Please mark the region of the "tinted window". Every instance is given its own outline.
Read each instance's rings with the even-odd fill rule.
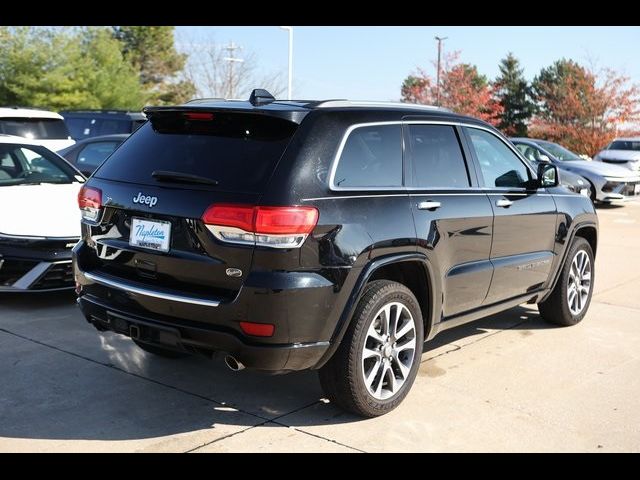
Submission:
[[[528,169],[512,150],[502,141],[496,136],[486,131],[472,128],[466,129],[479,162],[485,186],[488,187],[525,187],[530,178]]]
[[[433,188],[439,187],[446,188],[461,188],[470,186],[469,178],[464,159],[454,127],[438,125],[410,125],[408,129],[411,154],[414,186]]]
[[[524,144],[516,143],[515,146],[525,158],[531,162],[537,162],[542,161],[540,157],[543,153],[536,148],[529,145]]]
[[[127,119],[122,119],[78,118],[66,117],[65,120],[73,138],[78,139],[82,139],[102,135],[107,135],[121,133],[130,133],[133,129],[132,121]]]
[[[400,125],[381,125],[355,128],[349,135],[340,157],[334,179],[334,185],[340,187],[396,187],[402,185],[402,142]]]
[[[76,163],[81,169],[88,168],[92,170],[101,164],[115,149],[119,144],[119,142],[115,142],[96,142],[87,144],[78,154]]]
[[[618,140],[612,142],[607,149],[610,150],[621,150],[636,151],[640,151],[640,141],[622,140]]]
[[[39,139],[66,139],[70,136],[66,126],[62,119],[23,118],[5,118],[0,119],[0,133],[28,138]]]
[[[557,160],[564,161],[570,161],[585,160],[581,158],[576,154],[557,144],[551,142],[541,141],[537,141],[536,143],[540,144],[543,148],[553,155]]]
[[[45,148],[37,146],[26,146],[15,144],[0,144],[0,186],[5,185],[37,184],[42,183],[70,183],[79,181],[75,178],[76,173],[68,164]]]
[[[95,176],[102,178],[151,185],[158,185],[152,174],[156,170],[172,171],[203,176],[219,182],[216,190],[255,192],[262,191],[297,127],[295,123],[269,116],[239,113],[214,113],[211,120],[188,120],[181,114],[155,114],[151,121],[141,127],[97,169]]]

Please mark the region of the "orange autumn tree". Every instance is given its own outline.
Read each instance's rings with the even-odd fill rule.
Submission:
[[[476,117],[495,125],[499,124],[502,107],[495,97],[494,89],[485,76],[478,73],[477,66],[463,63],[457,63],[457,52],[446,57],[441,71],[440,84],[440,106],[448,108],[457,113]],[[404,80],[401,90],[401,97],[404,102],[437,105],[437,89],[436,80],[430,76],[422,69],[418,69],[416,73],[409,76]]]
[[[534,80],[532,86],[534,97],[538,105],[538,112],[534,117],[529,128],[531,136],[555,141],[580,154],[594,155],[611,141],[627,125],[640,121],[640,91],[637,85],[630,84],[628,78],[610,69],[604,69],[598,72],[586,68],[571,60],[562,59],[543,69]]]

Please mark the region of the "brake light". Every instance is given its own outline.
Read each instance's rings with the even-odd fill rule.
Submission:
[[[78,204],[82,214],[82,218],[92,222],[96,222],[100,215],[102,208],[102,193],[100,189],[84,186],[83,185],[78,194]]]
[[[201,218],[212,233],[221,241],[236,243],[252,244],[277,248],[295,248],[300,246],[315,227],[319,218],[318,210],[313,207],[291,206],[276,207],[268,206],[256,206],[229,204],[214,204],[207,209]]]
[[[200,112],[186,112],[184,115],[187,120],[201,120],[205,121],[208,120],[213,120],[214,116],[212,113]]]

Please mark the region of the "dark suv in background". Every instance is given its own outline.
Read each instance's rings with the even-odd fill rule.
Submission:
[[[116,134],[129,134],[133,132],[146,121],[145,115],[141,112],[134,112],[122,110],[68,110],[60,112],[64,119],[73,139],[77,141],[96,136]]]
[[[404,399],[417,373],[424,342],[441,331],[525,303],[538,303],[543,317],[558,325],[573,325],[585,317],[592,293],[598,221],[591,200],[558,187],[558,171],[552,164],[542,164],[536,173],[504,136],[484,122],[434,108],[414,105],[336,101],[277,101],[265,91],[254,91],[249,101],[195,101],[181,106],[146,108],[150,121],[136,132],[98,168],[78,195],[83,217],[82,239],[74,249],[78,302],[87,319],[99,330],[115,331],[131,337],[143,349],[163,356],[224,352],[227,365],[236,371],[245,367],[275,372],[319,368],[321,383],[328,397],[343,408],[364,416],[384,415]]]

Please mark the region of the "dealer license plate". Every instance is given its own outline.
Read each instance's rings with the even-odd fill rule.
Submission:
[[[133,217],[131,223],[129,245],[164,252],[169,252],[171,228],[171,223],[166,221],[152,220],[143,219]]]

